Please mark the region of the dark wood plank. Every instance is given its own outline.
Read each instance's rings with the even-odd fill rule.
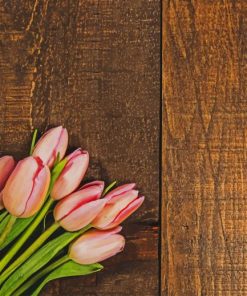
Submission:
[[[135,181],[146,198],[146,202],[140,211],[127,222],[125,231],[128,241],[125,252],[106,263],[106,268],[101,274],[81,279],[72,279],[60,280],[49,284],[42,295],[156,295],[158,291],[158,234],[159,174],[159,124],[160,92],[159,88],[160,54],[159,50],[160,28],[160,4],[158,0],[146,1],[108,1],[85,0],[81,1],[27,0],[25,1],[2,1],[0,10],[1,28],[0,39],[1,43],[0,66],[1,83],[0,88],[0,121],[1,153],[11,152],[19,157],[24,156],[28,148],[31,130],[36,127],[43,131],[51,126],[62,124],[69,129],[71,149],[80,146],[90,151],[91,161],[87,179],[102,178],[108,182],[115,180],[124,182]]]
[[[163,0],[163,105],[164,109],[163,128],[163,192],[162,289],[162,295],[213,295],[232,296],[247,295],[246,276],[247,207],[246,164],[247,157],[246,152],[247,142],[246,137],[247,115],[246,86],[246,37],[246,1],[219,1],[189,1]]]

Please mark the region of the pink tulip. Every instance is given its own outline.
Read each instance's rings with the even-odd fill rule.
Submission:
[[[123,236],[118,234],[121,230],[123,228],[119,226],[113,229],[104,231],[95,230],[91,230],[82,235],[81,237],[71,244],[69,251],[69,257],[74,261],[80,264],[91,264],[102,261],[106,259],[115,255],[123,250],[125,244],[125,240]]]
[[[55,128],[54,128],[53,128],[47,131],[41,138],[38,142],[35,147],[32,155],[40,157],[44,164],[46,164],[51,168],[53,165],[59,152],[61,160],[64,156],[68,145],[68,133],[66,129],[61,126]]]
[[[139,208],[144,201],[144,197],[138,197],[138,191],[133,189],[136,184],[128,184],[117,188],[105,196],[106,201],[107,199],[107,203],[105,207],[93,221],[92,224],[95,228],[102,229],[110,229],[117,226]]]
[[[7,181],[7,180],[14,169],[15,165],[15,161],[13,157],[11,156],[4,156],[0,158],[0,209],[3,209],[4,207],[3,203],[2,202],[2,195],[1,191],[2,191]]]
[[[89,161],[89,155],[87,151],[83,151],[80,149],[78,149],[68,156],[66,158],[68,161],[59,177],[55,183],[51,193],[51,197],[56,200],[62,199],[62,198],[71,193],[78,187],[82,180],[85,174],[88,167]]]
[[[121,186],[119,186],[116,188],[110,191],[105,197],[106,198],[109,200],[114,196],[116,196],[124,193],[130,190],[135,188],[136,184],[134,183],[128,183],[130,184],[125,184]]]
[[[50,171],[48,167],[42,163],[41,158],[31,156],[19,161],[13,172],[10,176],[4,188],[2,197],[4,205],[9,212],[13,216],[25,218],[34,215],[41,207],[43,203],[47,193],[50,181]]]
[[[106,201],[105,199],[99,199],[101,195],[104,188],[104,183],[100,181],[96,181],[85,185],[78,191],[71,194],[59,201],[54,210],[54,217],[56,221],[58,221],[61,226],[68,231],[76,231],[84,227],[90,223],[99,213],[105,205]]]

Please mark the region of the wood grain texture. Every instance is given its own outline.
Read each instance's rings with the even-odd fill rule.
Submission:
[[[197,295],[238,296],[247,294],[247,188],[246,184],[247,142],[246,138],[247,126],[246,75],[246,1],[232,1],[224,0],[206,1],[202,0],[190,1],[163,0],[163,136],[163,157],[162,256],[162,295],[192,296]]]
[[[146,197],[146,201],[141,210],[126,223],[124,231],[127,236],[126,252],[106,262],[104,272],[85,278],[66,279],[53,282],[45,288],[43,295],[141,295],[152,296],[158,294],[158,240],[159,170],[160,62],[160,2],[156,0],[148,1],[117,1],[75,0],[47,1],[32,0],[18,1],[0,1],[0,49],[0,125],[1,153],[11,153],[23,158],[30,143],[30,133],[35,127],[43,131],[52,126],[63,124],[69,131],[71,149],[81,146],[90,152],[91,161],[87,179],[101,178],[109,182],[113,180],[135,181],[142,192]]]

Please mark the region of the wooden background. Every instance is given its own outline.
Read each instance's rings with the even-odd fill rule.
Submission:
[[[247,2],[243,0],[193,0],[189,1],[163,0],[163,149],[163,154],[162,251],[162,295],[194,296],[198,295],[221,296],[238,296],[247,295],[247,121],[246,72],[246,35],[247,29],[246,16]]]
[[[149,296],[158,295],[160,282],[162,295],[177,296],[247,296],[247,185],[247,152],[246,43],[246,2],[242,0],[162,0],[163,28],[162,34],[163,88],[162,104],[160,104],[160,0],[101,1],[91,0],[51,0],[0,1],[0,76],[0,149],[2,154],[10,152],[20,158],[25,155],[30,143],[30,133],[36,126],[42,131],[51,126],[62,124],[69,128],[71,149],[80,145],[91,153],[91,165],[86,179],[101,178],[107,180],[136,181],[147,198],[141,210],[124,225],[128,241],[125,252],[105,263],[106,269],[96,276],[55,281],[45,288],[42,295],[145,295]],[[161,222],[162,226],[161,273],[158,267],[159,221],[160,142],[162,138],[162,197]],[[161,107],[162,111],[162,137],[160,127]]]
[[[158,294],[158,273],[159,169],[160,95],[160,1],[84,0],[42,0],[0,1],[0,146],[1,154],[10,153],[20,158],[26,155],[30,144],[30,134],[35,127],[43,131],[52,126],[62,124],[69,129],[71,149],[80,146],[89,151],[91,156],[90,168],[86,179],[101,178],[109,182],[113,180],[135,181],[146,198],[146,202],[140,211],[125,224],[124,231],[127,236],[127,244],[125,252],[105,262],[105,270],[99,274],[83,278],[63,279],[49,284],[44,290],[42,295],[102,295],[141,295],[152,296]]]

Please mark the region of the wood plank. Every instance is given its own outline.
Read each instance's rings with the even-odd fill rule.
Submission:
[[[213,295],[232,296],[247,295],[246,277],[247,255],[246,246],[247,236],[247,219],[246,152],[247,142],[246,137],[247,115],[246,85],[246,41],[244,37],[246,30],[246,1],[233,1],[189,1],[163,0],[163,123],[163,161],[162,276],[162,295]]]
[[[1,1],[0,9],[1,71],[0,123],[1,153],[11,152],[19,157],[24,156],[29,144],[30,131],[35,127],[43,131],[52,126],[62,124],[68,128],[70,136],[70,149],[80,146],[89,151],[91,156],[90,168],[86,179],[101,178],[109,182],[116,179],[122,182],[135,181],[146,198],[146,202],[140,211],[126,223],[124,231],[127,236],[127,245],[124,253],[106,263],[106,268],[101,274],[81,279],[69,279],[56,281],[48,285],[42,295],[137,295],[144,294],[149,296],[158,294],[158,244],[159,164],[160,64],[159,40],[160,36],[160,4],[158,0],[146,1],[119,1],[107,0],[101,1],[91,0],[59,1],[49,0],[17,1]]]
[[[23,64],[18,61],[19,57],[27,54],[24,48],[22,49],[24,54],[20,55],[21,47],[17,45],[23,40],[24,36],[22,24],[19,22],[19,28],[15,23],[14,16],[9,12],[7,0],[4,4],[1,0],[0,7],[0,128],[1,154],[12,153],[19,157],[24,156],[29,140],[32,127],[31,109],[32,107],[31,99],[32,93],[32,85],[34,70],[33,64],[28,67],[23,67]]]

